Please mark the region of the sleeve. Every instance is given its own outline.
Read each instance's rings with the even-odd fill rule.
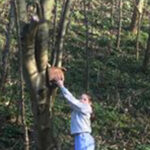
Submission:
[[[63,87],[61,87],[61,90],[63,95],[67,100],[69,104],[70,104],[72,109],[83,113],[92,113],[92,109],[91,108],[88,104],[84,104],[82,103],[73,96],[71,92],[69,92],[69,90],[67,88]]]

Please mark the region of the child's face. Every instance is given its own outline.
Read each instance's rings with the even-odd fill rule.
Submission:
[[[85,104],[91,104],[91,102],[89,100],[88,96],[86,94],[82,94],[80,98],[80,101]]]

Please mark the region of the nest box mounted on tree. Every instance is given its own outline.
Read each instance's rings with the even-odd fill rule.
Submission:
[[[64,74],[64,73],[66,70],[66,68],[60,67],[52,67],[48,66],[47,69],[47,75],[48,83],[48,87],[57,87],[56,81],[59,80],[64,80],[65,79]]]

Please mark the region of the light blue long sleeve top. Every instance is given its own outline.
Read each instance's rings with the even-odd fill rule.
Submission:
[[[91,123],[90,119],[92,111],[92,109],[90,105],[89,104],[85,104],[76,99],[69,91],[67,88],[63,87],[60,88],[64,97],[66,98],[72,109],[73,110],[71,114],[71,134],[76,134],[80,133],[87,132],[91,133]]]

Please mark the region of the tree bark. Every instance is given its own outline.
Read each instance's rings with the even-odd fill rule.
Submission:
[[[145,55],[142,68],[143,72],[146,72],[147,70],[150,59],[150,26],[149,28],[149,37],[147,43],[147,47],[145,53]]]
[[[54,5],[54,0],[40,0],[41,5],[42,9],[43,19],[48,20],[46,21],[50,21],[52,13],[52,12]]]
[[[139,15],[142,14],[144,4],[144,0],[136,0],[136,4],[135,4],[133,13],[130,26],[130,29],[132,33],[136,34],[138,29],[138,23]]]
[[[13,23],[13,17],[14,9],[12,3],[12,1],[10,1],[10,10],[9,14],[8,18],[9,16],[9,21],[7,26],[6,37],[6,41],[3,54],[2,55],[2,64],[1,68],[3,68],[1,75],[0,86],[0,91],[3,91],[4,90],[5,82],[7,77],[8,67],[8,62],[10,50],[11,34],[12,29],[14,24]]]
[[[50,109],[52,106],[54,98],[56,93],[56,89],[52,87],[51,88],[47,87],[47,79],[46,72],[48,63],[49,35],[49,23],[54,2],[54,0],[41,0],[35,2],[37,7],[37,13],[38,19],[35,20],[32,16],[30,22],[25,22],[27,21],[22,22],[21,27],[22,53],[22,61],[24,78],[30,90],[31,99],[33,116],[34,116],[34,127],[35,141],[35,145],[37,150],[50,150],[52,142],[52,136],[50,114]],[[69,12],[70,4],[70,0],[66,0],[65,6],[64,6],[62,14],[60,21],[58,35],[56,39],[55,48],[57,53],[56,58],[55,66],[61,66],[62,62],[62,53],[64,37],[66,29],[67,20]],[[19,8],[26,8],[25,2],[24,0],[18,1],[18,6],[20,17],[19,15],[20,21],[24,21],[20,19],[27,16],[26,15],[25,11],[20,10]]]
[[[53,23],[53,31],[52,35],[53,33],[52,42],[52,50],[51,57],[52,55],[51,63],[54,67],[56,60],[56,53],[55,46],[56,40],[57,26],[57,4],[58,6],[57,2],[58,4],[57,0],[55,0],[54,10]]]
[[[62,11],[60,20],[59,25],[59,26],[56,38],[55,39],[55,46],[52,52],[52,56],[51,61],[52,66],[54,66],[61,67],[62,65],[63,49],[64,44],[64,40],[66,32],[66,30],[68,22],[69,19],[68,19],[70,12],[71,0],[66,0],[66,2],[64,4]],[[54,103],[54,100],[57,93],[57,89],[56,88],[53,92],[52,96],[51,99],[52,97],[51,104],[51,109],[50,109],[51,111]]]
[[[85,74],[86,72],[85,77],[86,75],[85,82],[85,88],[87,93],[89,90],[89,28],[87,14],[87,8],[86,1],[85,0],[83,1],[84,13],[84,17],[86,32],[85,30],[86,38],[85,46],[86,54],[86,65],[85,70],[86,68]]]
[[[142,14],[139,14],[138,22],[137,26],[137,30],[136,43],[136,60],[139,60],[139,45],[140,31],[141,23],[142,19],[141,21],[142,17]]]
[[[114,23],[114,0],[112,0],[111,3],[111,24],[113,27]]]
[[[32,109],[34,122],[35,146],[37,150],[48,150],[52,149],[50,148],[52,143],[51,138],[51,131],[50,124],[51,126],[50,117],[50,110],[49,112],[50,104],[50,100],[54,90],[52,87],[51,89],[47,87],[47,83],[46,70],[48,62],[48,49],[49,27],[49,22],[51,15],[53,1],[45,0],[41,0],[40,3],[37,3],[38,7],[37,15],[38,15],[39,20],[35,20],[33,19],[28,23],[23,20],[20,20],[24,17],[22,16],[26,17],[26,13],[18,8],[26,8],[26,5],[24,0],[18,0],[18,4],[17,8],[19,9],[19,15],[20,13],[19,20],[24,22],[21,24],[22,56],[22,61],[24,78],[30,90]]]
[[[59,67],[62,65],[63,47],[64,43],[64,38],[66,31],[67,24],[68,18],[70,12],[71,0],[66,0],[66,2],[63,9],[59,25],[58,34],[56,40],[56,44],[55,48],[57,53],[56,56],[57,54],[56,59],[56,63],[55,62],[52,64],[57,64],[55,65]]]
[[[26,123],[26,118],[25,103],[25,98],[24,85],[23,74],[22,55],[22,50],[20,32],[20,23],[19,21],[17,7],[16,2],[13,2],[13,3],[15,10],[15,20],[16,24],[17,38],[18,46],[19,50],[20,68],[19,66],[20,74],[20,97],[19,104],[21,105],[17,106],[21,108],[21,111],[19,108],[18,115],[22,114],[21,115],[21,120],[23,125],[24,131],[24,138],[25,148],[23,149],[28,150],[29,150],[29,142],[28,127]]]
[[[50,114],[49,110],[50,104],[50,94],[51,94],[50,90],[46,85],[46,67],[48,59],[45,55],[38,59],[38,63],[37,60],[35,56],[35,50],[39,50],[38,57],[39,55],[39,58],[42,53],[40,50],[44,50],[47,55],[46,49],[48,48],[44,47],[49,44],[45,44],[43,40],[45,40],[45,37],[41,37],[40,38],[41,40],[39,44],[40,47],[38,49],[34,49],[35,45],[34,46],[35,40],[36,39],[37,41],[37,36],[36,36],[38,25],[34,22],[33,21],[31,25],[30,23],[30,27],[26,29],[27,26],[23,29],[24,33],[22,40],[23,60],[23,64],[24,76],[26,83],[28,83],[30,91],[31,97],[32,109],[34,117],[34,121],[35,131],[34,130],[37,150],[47,150],[49,149],[51,133],[50,128],[50,118],[49,120]],[[45,22],[40,25],[41,36],[47,31],[46,27],[47,27],[46,23]],[[45,36],[47,37],[48,32]],[[40,62],[42,63],[40,65],[39,61]]]
[[[121,35],[122,21],[122,7],[123,3],[122,0],[119,0],[119,14],[118,27],[117,40],[116,44],[117,42],[117,47],[116,48],[120,50],[120,47]]]

